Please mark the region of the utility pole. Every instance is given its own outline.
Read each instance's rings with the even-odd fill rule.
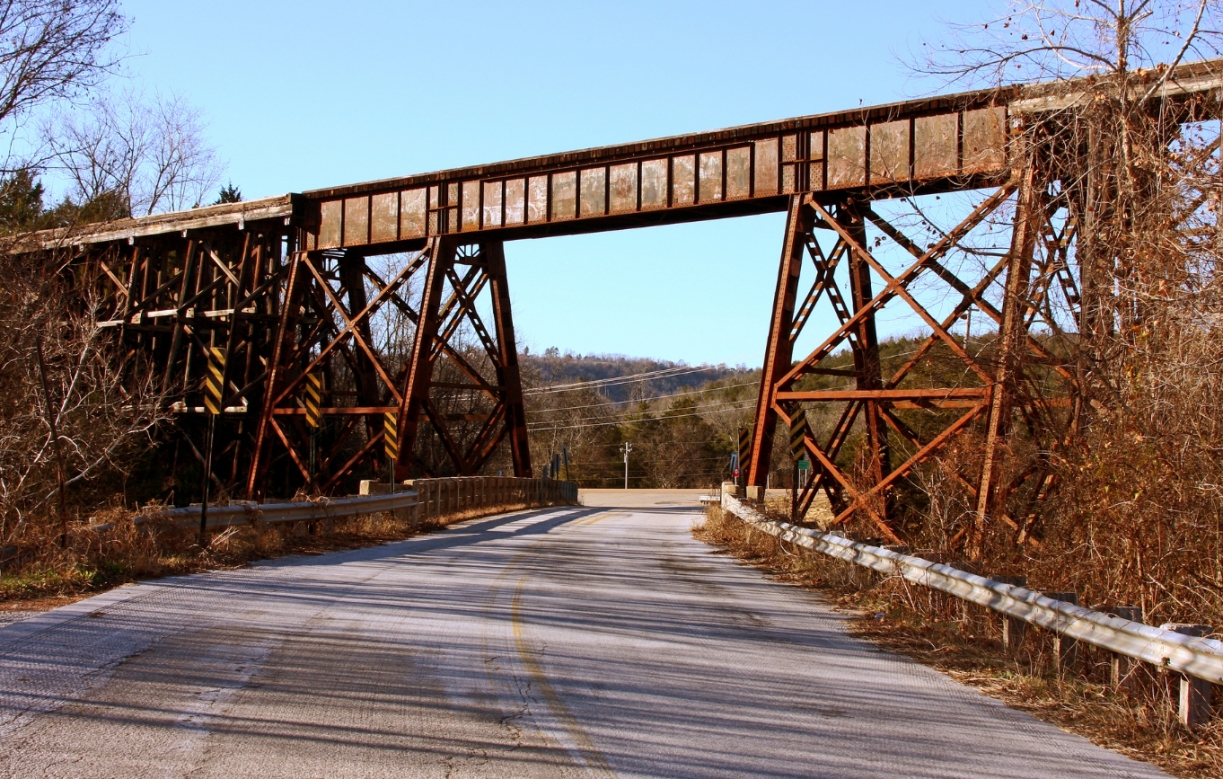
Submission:
[[[629,455],[632,451],[632,446],[630,442],[626,442],[622,445],[621,449],[624,455],[625,473],[625,489],[629,489],[629,478],[628,473],[629,459]]]

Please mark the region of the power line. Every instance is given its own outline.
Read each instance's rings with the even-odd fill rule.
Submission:
[[[694,404],[692,408],[700,410],[716,410],[720,408],[742,408],[756,404],[757,399],[750,398],[744,400],[729,402],[724,404],[717,401],[701,404]],[[555,424],[547,422],[530,422],[527,427],[539,429],[553,429]],[[596,415],[569,421],[579,422],[603,419],[602,415]],[[690,415],[675,415],[664,412],[654,419],[660,419],[676,418]],[[625,422],[632,421],[621,417],[621,421]]]
[[[629,404],[654,401],[669,398],[700,394],[722,390],[756,385],[760,382],[753,381],[707,388],[653,396],[639,400],[632,399],[619,401],[608,400],[603,403],[554,408],[546,408],[532,409],[530,413],[535,414],[547,412],[557,412],[561,411]]]
[[[699,372],[715,371],[720,370],[715,366],[675,366],[675,367],[636,374],[632,374],[588,381],[583,381],[566,384],[535,388],[524,390],[524,394],[536,394],[577,390],[661,378],[670,378],[675,376]]]
[[[599,423],[586,424],[562,426],[551,426],[544,423],[529,428],[535,430],[562,430],[612,426],[630,423],[637,420],[620,420],[618,421],[610,421]],[[693,413],[689,414],[672,415],[655,418],[658,420],[666,420],[700,416],[704,415],[700,413]],[[753,400],[745,404],[732,404],[724,408],[736,409],[752,407],[757,403]]]

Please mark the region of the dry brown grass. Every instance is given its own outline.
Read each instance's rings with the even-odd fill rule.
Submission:
[[[1109,660],[1105,653],[1081,646],[1075,669],[1059,672],[1054,665],[1051,636],[1033,628],[1018,650],[1008,653],[1001,642],[1001,618],[985,610],[923,588],[799,548],[782,545],[774,538],[711,506],[703,524],[693,528],[694,536],[782,580],[817,589],[828,595],[839,609],[855,616],[849,623],[852,633],[886,648],[906,655],[984,693],[1107,748],[1156,765],[1174,775],[1191,779],[1216,779],[1223,774],[1223,696],[1216,694],[1216,716],[1209,726],[1193,731],[1183,727],[1175,717],[1176,677],[1145,667],[1138,668],[1126,689],[1114,690],[1109,681]]]
[[[14,549],[9,549],[4,571],[0,571],[0,610],[39,610],[53,608],[97,592],[135,580],[241,567],[253,561],[291,555],[315,555],[338,550],[360,548],[404,539],[468,519],[522,509],[523,505],[506,505],[451,514],[414,525],[387,513],[316,523],[251,524],[214,532],[202,548],[196,531],[179,528],[156,516],[156,508],[148,509],[143,524],[133,522],[140,514],[116,508],[94,517],[113,526],[104,534],[84,528],[72,529],[63,548],[58,535],[43,537],[29,535]]]

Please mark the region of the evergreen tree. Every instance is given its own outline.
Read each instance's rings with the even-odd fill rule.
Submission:
[[[243,198],[239,188],[231,181],[224,185],[220,190],[218,199],[212,204],[215,205],[242,202]]]
[[[42,228],[46,220],[43,203],[44,188],[32,170],[24,169],[12,173],[0,180],[0,233],[8,235]]]

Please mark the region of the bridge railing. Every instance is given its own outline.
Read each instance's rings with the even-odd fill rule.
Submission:
[[[1176,631],[1189,626],[1169,625],[1157,627],[1063,601],[1017,586],[966,572],[941,563],[850,540],[840,535],[773,520],[737,499],[729,489],[722,489],[721,508],[755,528],[783,541],[888,575],[903,577],[908,581],[990,609],[1012,620],[1019,620],[1070,639],[1181,674],[1180,717],[1187,724],[1199,724],[1210,715],[1210,684],[1223,685],[1223,642]]]
[[[499,508],[514,509],[577,504],[578,491],[576,483],[547,479],[475,476],[467,477],[411,480],[394,485],[372,482],[361,482],[362,495],[357,496],[274,503],[234,502],[228,505],[209,506],[207,510],[207,528],[214,529],[257,523],[324,522],[390,512],[417,525],[426,522]],[[198,528],[202,510],[200,506],[166,509],[158,515],[184,528]],[[97,531],[105,530],[106,526],[98,525],[90,529]]]

